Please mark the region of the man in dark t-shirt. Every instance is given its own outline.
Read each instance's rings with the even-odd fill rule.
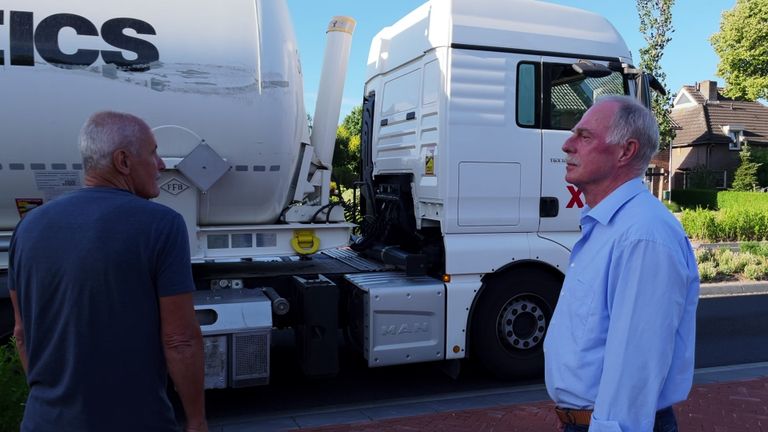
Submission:
[[[31,212],[18,224],[11,241],[9,282],[16,319],[15,336],[30,388],[21,431],[177,431],[179,427],[166,394],[166,377],[169,372],[186,412],[186,431],[206,431],[203,390],[202,336],[194,314],[192,295],[193,287],[186,227],[179,213],[147,200],[159,195],[156,179],[164,166],[156,151],[157,146],[150,128],[139,118],[123,113],[103,112],[90,117],[81,131],[80,146],[85,168],[85,188],[60,197]]]

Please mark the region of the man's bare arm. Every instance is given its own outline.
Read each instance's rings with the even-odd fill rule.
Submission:
[[[17,294],[15,290],[10,290],[10,298],[14,312],[15,322],[13,334],[15,339],[17,349],[25,374],[28,370],[28,362],[25,344],[25,337],[22,319],[18,302]]]
[[[204,371],[202,337],[199,325],[195,317],[192,294],[188,293],[159,298],[162,338],[167,366],[172,380],[181,399],[187,420],[186,432],[204,432],[208,430],[205,414],[204,391]]]

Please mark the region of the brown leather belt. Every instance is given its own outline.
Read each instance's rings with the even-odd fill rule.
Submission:
[[[585,410],[569,409],[557,407],[556,406],[555,411],[562,424],[567,425],[576,425],[589,426],[593,410],[583,409]]]
[[[572,425],[589,426],[593,410],[585,409],[580,410],[555,407],[555,411],[560,421],[565,425]],[[672,406],[656,411],[656,417],[657,419],[667,411],[672,411]]]

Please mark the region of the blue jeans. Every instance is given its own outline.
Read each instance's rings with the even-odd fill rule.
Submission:
[[[657,411],[654,425],[653,432],[678,432],[677,422],[672,407],[669,407],[664,409]],[[565,425],[563,432],[588,432],[588,426],[576,425]]]

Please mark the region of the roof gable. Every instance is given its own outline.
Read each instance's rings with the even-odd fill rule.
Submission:
[[[731,140],[723,131],[723,126],[738,125],[744,128],[743,136],[751,145],[768,146],[768,108],[757,102],[733,100],[720,94],[720,89],[717,89],[717,101],[709,100],[699,90],[698,86],[683,86],[675,100],[670,116],[680,127],[673,142],[673,146],[684,146],[708,144],[728,144]],[[686,99],[695,103],[685,103]]]

